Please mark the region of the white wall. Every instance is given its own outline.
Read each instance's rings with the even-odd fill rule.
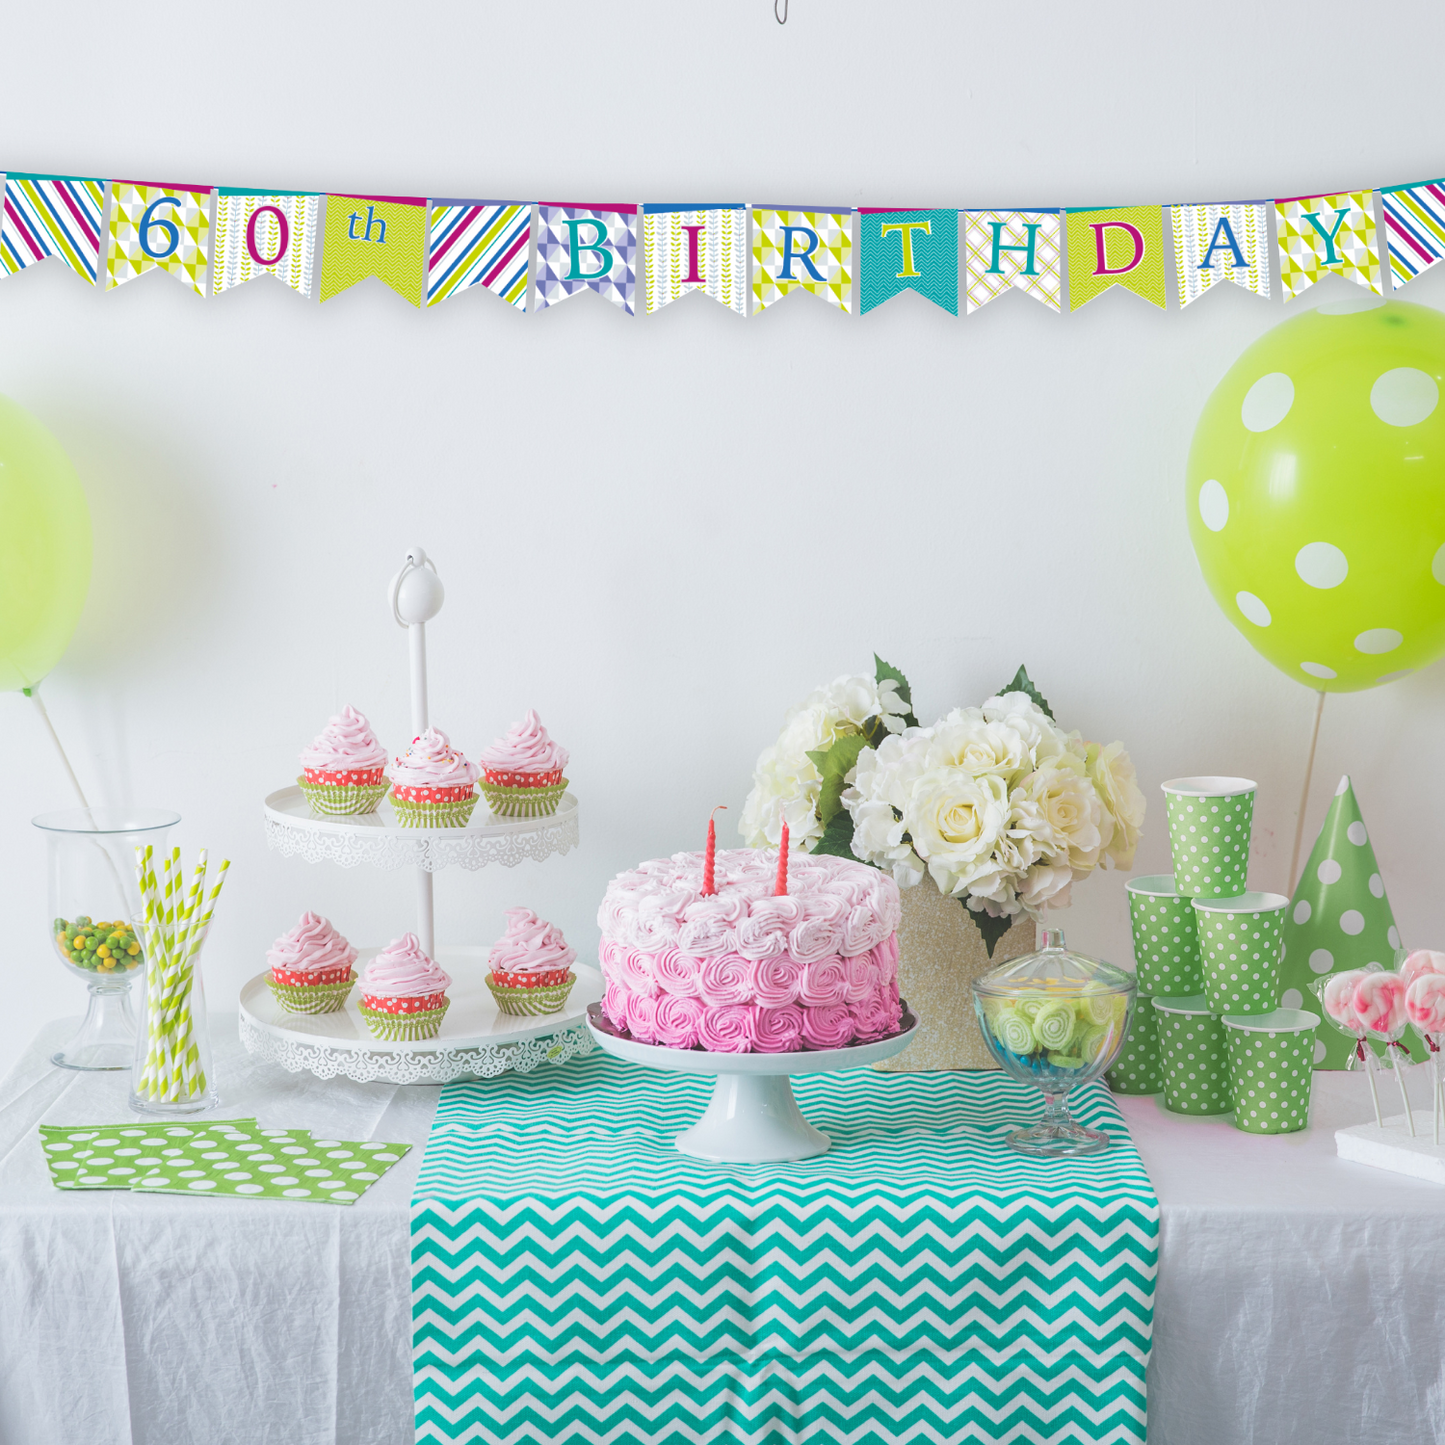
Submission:
[[[449,592],[432,640],[434,719],[471,753],[532,705],[572,752],[584,845],[563,861],[438,879],[440,939],[490,942],[510,904],[533,905],[587,950],[605,880],[638,859],[701,843],[708,808],[727,799],[737,819],[753,761],[788,705],[821,679],[867,666],[874,648],[908,671],[923,716],[988,694],[1025,660],[1067,724],[1130,744],[1152,805],[1136,872],[1167,866],[1160,780],[1202,770],[1259,779],[1254,882],[1279,887],[1286,867],[1314,695],[1264,664],[1216,611],[1192,561],[1181,500],[1186,446],[1204,397],[1234,357],[1286,310],[1232,290],[1166,315],[1118,291],[1065,318],[1015,295],[964,321],[907,295],[860,321],[802,296],[746,322],[699,296],[635,320],[589,295],[525,318],[478,294],[421,315],[372,282],[319,308],[267,281],[204,302],[160,274],[101,295],[52,263],[0,283],[0,387],[54,430],[80,469],[95,520],[97,577],[78,635],[45,694],[85,782],[101,800],[174,806],[187,856],[203,844],[235,861],[206,961],[213,1008],[228,1007],[272,938],[314,907],[361,941],[385,941],[412,922],[412,877],[338,872],[266,852],[260,799],[294,777],[297,751],[341,704],[355,702],[394,746],[406,734],[405,637],[388,619],[384,585],[412,540],[434,552]],[[392,193],[646,200],[735,198],[915,205],[1103,204],[1287,195],[1432,177],[1445,163],[1428,132],[1444,19],[1426,0],[1393,4],[1388,49],[1370,44],[1357,7],[1300,2],[1229,18],[1176,2],[1117,14],[1050,4],[1017,19],[992,4],[796,0],[782,30],[768,1],[298,6],[240,23],[233,8],[80,2],[9,15],[0,81],[0,166],[74,173]],[[1445,675],[1438,668],[1381,691],[1329,700],[1311,833],[1341,770],[1353,773],[1406,942],[1445,939],[1435,854],[1445,793],[1436,746]],[[29,703],[0,695],[0,863],[8,989],[0,1020],[0,1067],[82,993],[46,950],[43,853],[28,818],[70,800]],[[1104,874],[1077,889],[1068,934],[1087,951],[1128,958],[1123,878]],[[1410,298],[1445,307],[1445,278],[1413,285]]]

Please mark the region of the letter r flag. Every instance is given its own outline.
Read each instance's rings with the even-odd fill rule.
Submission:
[[[853,277],[851,208],[779,208],[754,205],[753,210],[753,294],[759,311],[777,302],[794,289],[806,290],[848,312],[851,308]]]

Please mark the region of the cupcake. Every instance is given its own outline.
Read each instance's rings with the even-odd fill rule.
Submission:
[[[307,911],[296,927],[276,940],[266,955],[270,970],[268,985],[282,1007],[295,1013],[320,1014],[341,1010],[356,979],[352,966],[358,951],[323,917]]]
[[[392,761],[390,799],[399,825],[410,828],[464,827],[475,806],[478,768],[450,745],[447,735],[438,729],[429,728],[419,737],[414,739],[405,753]]]
[[[494,815],[505,817],[536,817],[554,814],[569,781],[561,775],[569,760],[568,752],[551,740],[535,711],[529,711],[521,721],[513,725],[505,737],[495,742],[478,757],[483,773],[482,790]]]
[[[577,978],[570,967],[577,956],[558,929],[525,907],[507,910],[508,927],[503,937],[490,951],[487,984],[501,1013],[515,1016],[542,1015],[560,1011]]]
[[[416,936],[408,932],[377,954],[364,969],[361,980],[363,994],[359,1009],[373,1036],[389,1041],[429,1039],[436,1036],[449,1005],[445,991],[453,981],[421,948]]]
[[[297,780],[314,813],[335,816],[373,814],[388,788],[384,774],[386,754],[363,715],[348,704],[340,714],[332,717],[323,732],[299,755],[303,773]]]

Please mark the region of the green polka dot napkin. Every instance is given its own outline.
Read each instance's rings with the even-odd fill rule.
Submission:
[[[1179,894],[1206,897],[1230,897],[1245,893],[1256,784],[1249,780],[1220,778],[1185,778],[1163,783],[1176,885]]]
[[[154,1125],[127,1124],[108,1128],[93,1126],[38,1126],[41,1143],[55,1187],[65,1189],[126,1189],[150,1167],[178,1156],[193,1160],[236,1139],[251,1139],[258,1126],[254,1118],[210,1122],[204,1126],[169,1123]]]

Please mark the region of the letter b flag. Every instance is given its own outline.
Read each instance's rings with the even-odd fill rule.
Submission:
[[[539,310],[561,302],[583,290],[592,290],[622,308],[627,315],[634,315],[637,260],[637,207],[633,205],[578,205],[567,203],[540,203],[539,208],[538,256],[535,283],[535,308]]]
[[[950,313],[957,315],[958,263],[958,214],[956,210],[890,210],[860,208],[860,315],[910,288]]]
[[[1070,310],[1074,312],[1115,285],[1123,286],[1163,309],[1167,306],[1163,245],[1162,211],[1158,205],[1106,209],[1092,208],[1070,209],[1067,214],[1067,246]]]

